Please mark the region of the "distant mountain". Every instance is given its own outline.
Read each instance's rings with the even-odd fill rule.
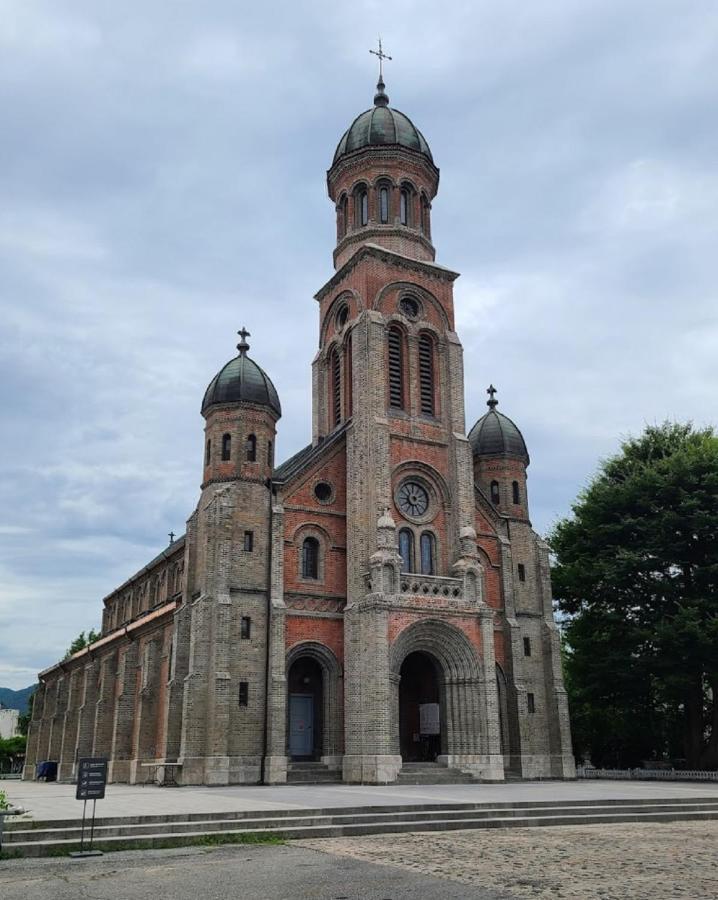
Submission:
[[[0,703],[6,707],[12,709],[18,709],[22,715],[27,712],[28,699],[36,687],[34,684],[26,688],[17,691],[7,688],[0,688]]]

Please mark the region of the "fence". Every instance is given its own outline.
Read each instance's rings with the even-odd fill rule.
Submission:
[[[689,781],[713,781],[718,782],[718,771],[698,770],[650,769],[637,768],[633,769],[601,769],[578,766],[577,771],[577,778],[590,779],[633,780]]]

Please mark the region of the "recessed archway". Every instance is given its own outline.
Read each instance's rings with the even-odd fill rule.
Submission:
[[[416,651],[408,654],[401,665],[399,688],[399,731],[401,756],[404,761],[435,761],[442,751],[442,730],[445,726],[442,713],[443,701],[440,669],[436,661],[427,653]]]
[[[317,759],[321,756],[323,743],[323,700],[324,690],[322,669],[318,662],[310,657],[302,655],[291,665],[288,675],[288,757],[297,760]]]

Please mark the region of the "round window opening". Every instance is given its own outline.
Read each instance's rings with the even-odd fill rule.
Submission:
[[[429,496],[427,490],[418,482],[409,480],[403,483],[400,487],[397,496],[399,508],[404,515],[411,517],[422,517],[427,512],[429,505]]]
[[[348,320],[349,316],[349,307],[344,303],[337,312],[336,320],[337,328],[342,329]]]
[[[326,504],[331,502],[333,498],[333,491],[331,485],[326,482],[319,482],[315,485],[314,492],[315,496],[320,503]]]
[[[416,319],[419,315],[420,308],[417,300],[412,297],[403,297],[400,301],[400,310],[408,319]]]

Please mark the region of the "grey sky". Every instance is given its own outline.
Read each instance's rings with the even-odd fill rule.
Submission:
[[[442,175],[432,219],[438,261],[463,273],[456,286],[457,324],[465,348],[468,428],[484,410],[486,384],[497,384],[501,409],[522,428],[532,457],[529,486],[533,523],[542,532],[567,511],[577,491],[623,435],[669,417],[715,424],[718,351],[716,284],[718,181],[718,6],[711,0],[583,0],[275,3],[66,0],[0,0],[0,375],[2,387],[0,472],[0,686],[23,687],[62,653],[78,631],[100,624],[100,599],[160,550],[170,529],[180,534],[197,498],[202,454],[201,396],[212,375],[233,355],[237,328],[248,325],[253,357],[271,373],[283,403],[277,453],[284,459],[310,438],[310,363],[318,343],[315,292],[330,275],[335,222],[324,179],[337,141],[354,116],[371,105],[377,67],[368,52],[380,30],[393,61],[385,67],[391,104],[409,115],[427,137]]]

